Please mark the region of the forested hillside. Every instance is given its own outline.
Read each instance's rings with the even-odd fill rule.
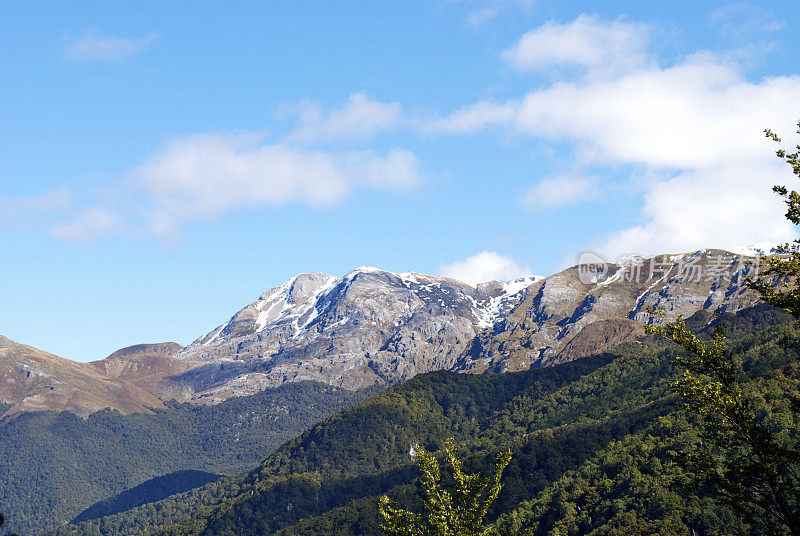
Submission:
[[[368,396],[370,391],[349,391],[311,382],[303,382],[266,390],[256,395],[234,398],[214,406],[168,403],[165,409],[127,415],[108,409],[97,412],[84,419],[70,412],[27,412],[0,425],[0,510],[7,515],[9,529],[25,534],[34,534],[69,521],[96,502],[106,499],[155,477],[182,470],[194,470],[218,474],[232,474],[251,469],[279,445],[323,418]],[[128,507],[163,498],[163,491],[148,485],[124,496]],[[202,484],[189,478],[183,485],[187,489]],[[108,512],[102,508],[94,508],[98,516]]]
[[[510,447],[515,455],[505,473],[503,490],[488,516],[506,534],[515,534],[526,528],[543,535],[556,528],[566,534],[581,534],[600,528],[600,533],[627,534],[633,526],[653,534],[725,534],[730,514],[682,486],[690,477],[674,459],[674,453],[693,440],[675,395],[668,388],[677,371],[671,362],[679,350],[663,341],[654,339],[621,347],[617,352],[586,358],[555,367],[508,374],[473,376],[442,372],[421,375],[327,419],[275,451],[255,471],[109,517],[60,528],[57,534],[118,536],[154,532],[170,536],[235,534],[330,535],[378,534],[377,496],[386,492],[408,505],[420,502],[409,450],[415,443],[436,451],[449,436],[456,439],[471,471],[489,468],[498,449]],[[762,306],[711,321],[700,314],[689,324],[706,330],[722,320],[731,326],[735,354],[742,356],[752,376],[776,375],[797,356],[777,345],[784,338],[798,333],[792,323],[767,327],[787,320],[787,315]]]

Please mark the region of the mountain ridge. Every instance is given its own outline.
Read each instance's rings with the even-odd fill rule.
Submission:
[[[509,282],[490,282],[471,285],[445,277],[408,272],[396,273],[372,267],[360,267],[339,278],[323,273],[302,273],[268,290],[217,327],[185,347],[172,343],[137,345],[118,350],[102,360],[82,364],[47,354],[51,366],[41,374],[58,382],[59,390],[42,388],[35,392],[20,388],[30,381],[26,367],[1,353],[0,401],[15,404],[5,415],[37,409],[64,409],[84,415],[109,406],[124,412],[146,411],[169,399],[208,404],[293,382],[310,380],[348,389],[388,386],[435,369],[474,373],[514,371],[564,362],[602,351],[611,345],[640,338],[645,324],[691,316],[697,311],[734,312],[757,303],[757,295],[747,287],[745,279],[757,259],[721,250],[708,249],[687,253],[628,258],[616,264],[597,261],[579,264],[547,277],[534,276]],[[88,385],[71,386],[59,369],[82,371],[102,387],[96,392],[119,392],[139,402],[87,396]],[[746,252],[762,253],[765,248],[752,246]],[[652,315],[651,309],[663,310],[663,319]],[[70,394],[85,401],[71,404]]]
[[[72,361],[11,340],[0,335],[0,402],[13,404],[4,414],[2,418],[8,418],[20,413],[52,409],[65,410],[84,417],[100,409],[109,407],[125,413],[144,412],[163,407],[163,401],[150,392],[130,382],[105,376],[91,364]]]
[[[424,371],[444,369],[475,373],[509,371],[567,361],[601,350],[606,345],[642,336],[642,325],[691,315],[700,310],[735,312],[758,302],[757,296],[745,284],[755,258],[710,249],[689,253],[630,258],[621,263],[578,265],[547,277],[535,277],[510,283],[492,282],[474,286],[445,278],[407,272],[399,274],[370,267],[353,270],[340,279],[324,274],[301,274],[270,290],[221,325],[174,355],[192,363],[194,367],[183,379],[197,394],[210,402],[287,381],[312,380],[347,388],[392,384]],[[604,322],[578,338],[583,329],[598,321]],[[654,308],[664,310],[663,320],[648,312]]]

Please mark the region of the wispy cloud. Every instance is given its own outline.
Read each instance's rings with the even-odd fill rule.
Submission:
[[[346,103],[339,108],[327,109],[312,101],[305,100],[292,107],[284,110],[297,118],[297,125],[291,134],[287,137],[287,141],[304,143],[325,141],[348,140],[364,141],[372,137],[377,133],[398,127],[403,122],[404,114],[402,106],[397,102],[387,103],[372,99],[363,91],[351,95]]]
[[[122,226],[119,216],[116,212],[110,209],[101,207],[94,207],[89,209],[79,211],[73,218],[66,221],[54,223],[49,227],[49,233],[55,238],[75,243],[87,243],[107,236],[121,230]]]
[[[165,239],[174,239],[186,223],[213,220],[233,211],[244,209],[268,209],[291,204],[320,208],[330,207],[340,203],[355,191],[367,189],[400,193],[414,190],[421,182],[420,162],[413,153],[399,148],[380,153],[369,150],[357,151],[322,151],[294,146],[283,142],[267,143],[258,134],[200,134],[175,139],[106,189],[115,191],[115,196],[104,196],[100,201],[76,204],[65,188],[35,198],[21,199],[0,199],[2,224],[45,228],[53,238],[78,243],[92,242],[112,235],[156,236]]]
[[[157,34],[150,34],[140,38],[124,38],[109,36],[102,36],[91,30],[70,43],[66,50],[65,56],[68,60],[78,62],[122,62],[147,50],[157,38]]]
[[[649,30],[648,26],[619,19],[608,22],[602,21],[597,16],[583,14],[570,23],[563,24],[552,21],[528,32],[514,45],[501,53],[501,57],[519,71],[551,69],[555,67],[574,66],[585,68],[594,73],[627,70],[641,66],[647,59],[646,50]]]
[[[521,9],[527,11],[535,5],[536,0],[445,0],[454,3],[459,3],[468,5],[470,10],[466,18],[466,22],[469,26],[478,27],[492,21],[505,11],[517,10]]]
[[[0,198],[0,223],[18,228],[40,227],[45,224],[56,215],[72,208],[74,204],[74,200],[70,191],[65,187],[60,187],[37,196],[26,198]]]
[[[529,266],[522,265],[510,257],[502,255],[495,251],[484,250],[465,259],[456,261],[450,264],[440,265],[437,274],[454,279],[473,285],[483,282],[494,281],[508,281],[531,275],[532,271]]]
[[[719,7],[710,14],[710,23],[719,29],[724,38],[734,41],[750,40],[754,38],[762,39],[766,35],[779,31],[785,27],[785,22],[773,13],[753,3],[737,2]]]
[[[526,193],[522,202],[524,207],[529,209],[542,208],[552,208],[575,204],[591,200],[601,200],[601,192],[598,186],[598,180],[590,177],[564,175],[560,176],[544,178],[532,186]]]
[[[254,135],[197,135],[175,140],[133,172],[135,182],[143,189],[150,203],[151,228],[156,234],[167,235],[176,231],[184,222],[209,219],[235,209],[259,207],[267,208],[293,203],[319,208],[331,206],[342,201],[355,189],[370,188],[385,190],[406,191],[415,187],[420,181],[418,161],[412,153],[397,149],[382,155],[369,151],[353,152],[327,152],[299,149],[286,144],[264,144]]]

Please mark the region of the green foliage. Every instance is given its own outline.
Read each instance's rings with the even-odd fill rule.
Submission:
[[[672,389],[686,400],[685,408],[702,419],[697,428],[701,440],[684,457],[697,476],[695,483],[712,491],[720,502],[738,513],[744,523],[761,534],[800,534],[800,441],[800,392],[798,388],[800,368],[797,363],[792,363],[766,377],[747,378],[740,359],[728,351],[722,327],[718,328],[709,342],[703,341],[688,329],[682,319],[663,327],[651,327],[650,331],[662,334],[686,349],[688,353],[678,355],[674,362],[685,369],[681,377],[673,384]]]
[[[717,507],[707,496],[687,492],[686,485],[693,476],[674,460],[678,451],[692,446],[698,441],[683,418],[667,417],[657,420],[643,432],[631,434],[618,441],[613,441],[601,452],[575,470],[567,473],[535,498],[521,503],[512,511],[500,517],[495,526],[501,536],[522,535],[550,535],[569,536],[586,534],[625,536],[634,534],[647,535],[726,535],[734,532],[734,521],[724,508]]]
[[[485,514],[485,522],[506,534],[508,516],[517,516],[519,529],[542,527],[533,534],[547,534],[554,527],[566,527],[571,512],[586,511],[584,485],[566,485],[586,470],[593,475],[587,481],[606,484],[593,486],[591,522],[574,524],[573,534],[620,534],[640,528],[648,535],[728,534],[733,519],[726,508],[711,501],[703,491],[689,487],[697,475],[678,461],[700,441],[697,432],[677,415],[679,397],[669,389],[677,377],[679,348],[654,339],[643,345],[633,344],[616,355],[597,356],[554,367],[517,373],[474,376],[445,372],[424,374],[328,418],[276,450],[256,470],[112,516],[60,528],[57,534],[67,536],[188,535],[373,536],[380,531],[379,497],[386,495],[412,512],[424,512],[425,492],[413,483],[420,472],[408,455],[411,445],[421,445],[428,453],[444,448],[450,436],[461,445],[463,473],[485,473],[508,448],[515,454],[503,473],[503,487]],[[752,334],[783,317],[761,307],[757,312],[742,312],[730,351],[737,356],[748,379],[765,386],[798,358],[780,345],[798,332],[791,324]],[[444,487],[455,485],[447,470],[441,472]],[[539,518],[540,510],[550,516],[549,522]],[[553,510],[563,497],[565,508]]]
[[[583,360],[560,367],[500,375],[468,375],[446,372],[424,374],[325,420],[276,451],[255,471],[246,477],[247,482],[238,496],[203,512],[203,524],[192,521],[169,530],[168,534],[219,534],[229,532],[243,535],[271,533],[292,525],[307,517],[332,510],[364,497],[379,495],[398,485],[411,483],[414,479],[414,467],[409,462],[408,452],[411,445],[420,444],[431,450],[441,447],[449,436],[460,440],[477,436],[497,410],[510,403],[522,393],[537,393],[544,396],[607,364],[612,357],[603,356]],[[373,507],[369,514],[369,527],[373,534],[377,531],[377,510]]]
[[[789,312],[796,318],[800,318],[800,287],[796,284],[800,274],[800,238],[791,243],[787,243],[779,247],[779,255],[767,259],[767,269],[764,277],[750,282],[751,286],[758,291],[764,301]],[[800,193],[779,184],[772,189],[783,198],[787,206],[786,218],[796,225],[800,224]],[[781,147],[776,151],[776,155],[788,165],[796,176],[800,179],[800,145],[796,145],[795,152],[790,152]],[[780,145],[781,139],[768,128],[765,132],[766,136]],[[798,134],[800,134],[800,122],[798,122]]]
[[[685,408],[702,419],[697,429],[701,440],[685,457],[697,475],[697,483],[714,492],[716,499],[737,513],[749,530],[765,534],[800,534],[800,377],[800,364],[794,362],[766,377],[747,379],[741,360],[728,351],[722,326],[717,327],[710,341],[704,341],[688,329],[681,317],[664,327],[648,327],[649,331],[669,338],[689,352],[676,356],[675,363],[684,368],[682,376],[671,387],[686,400]],[[786,311],[796,318],[800,318],[800,239],[791,246],[785,243],[778,255],[768,259],[766,272],[760,279],[749,279],[749,286],[756,290],[765,302]],[[800,224],[800,193],[777,185],[773,190],[783,197],[788,208],[786,218],[794,224]],[[800,179],[800,145],[795,153],[790,153],[780,147],[776,155],[785,161]],[[780,137],[766,129],[766,136],[780,144]]]
[[[0,507],[8,514],[14,529],[23,533],[36,533],[69,521],[86,508],[155,477],[183,470],[196,470],[224,474],[237,473],[255,466],[280,444],[325,417],[366,397],[370,392],[354,392],[309,382],[268,390],[252,396],[235,398],[213,406],[169,403],[167,408],[148,414],[122,415],[114,410],[103,410],[83,419],[71,413],[40,412],[23,414],[0,425]],[[149,503],[164,496],[151,487],[144,486],[125,497],[129,504]]]
[[[491,504],[496,500],[501,488],[501,477],[504,469],[510,462],[512,455],[510,450],[504,450],[497,458],[494,474],[491,478],[464,472],[462,463],[455,454],[455,446],[452,439],[448,439],[445,446],[445,456],[451,469],[454,482],[452,494],[443,486],[440,465],[435,456],[419,446],[413,448],[417,466],[422,473],[419,481],[423,488],[425,497],[424,505],[427,515],[399,508],[394,500],[385,495],[380,498],[379,511],[384,520],[379,530],[386,536],[487,536],[494,532],[491,528],[483,528],[483,520]]]
[[[672,384],[672,390],[681,395],[687,402],[687,409],[715,422],[718,427],[729,429],[747,420],[750,409],[747,400],[743,397],[740,382],[741,363],[727,354],[723,327],[719,325],[714,332],[710,343],[704,342],[687,328],[683,319],[679,316],[676,321],[665,326],[648,326],[648,331],[667,337],[686,349],[689,353],[679,354],[674,358],[674,363],[684,368],[682,376]]]
[[[192,489],[201,487],[218,479],[221,475],[195,470],[181,470],[148,480],[115,496],[96,503],[82,512],[72,520],[72,523],[78,523],[83,521],[116,514],[150,502],[154,502]]]

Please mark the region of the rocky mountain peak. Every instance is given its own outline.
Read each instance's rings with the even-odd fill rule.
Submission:
[[[614,263],[595,262],[581,264],[546,278],[531,277],[509,282],[493,281],[472,286],[452,279],[410,272],[396,273],[372,267],[360,267],[339,278],[324,274],[301,274],[263,294],[259,299],[236,313],[229,321],[175,355],[190,369],[179,379],[193,391],[211,402],[291,381],[314,380],[348,388],[390,384],[428,370],[449,369],[476,372],[514,370],[572,359],[597,348],[641,335],[640,324],[653,322],[650,308],[662,309],[668,319],[702,310],[734,311],[757,302],[744,283],[748,257],[720,250],[703,250],[691,253],[627,258]],[[584,329],[598,321],[602,322],[578,338]]]
[[[302,273],[260,295],[218,327],[186,347],[170,343],[127,347],[98,362],[78,364],[28,349],[25,362],[10,361],[22,348],[0,336],[0,358],[10,363],[13,374],[4,379],[13,401],[22,396],[30,407],[52,406],[49,381],[21,390],[36,373],[45,378],[91,377],[107,390],[125,386],[133,399],[159,404],[148,396],[212,403],[291,382],[312,380],[350,389],[394,384],[422,372],[444,369],[475,373],[509,371],[553,364],[589,355],[642,336],[644,324],[674,319],[678,315],[688,317],[697,312],[735,312],[758,302],[758,297],[744,283],[758,259],[720,250],[702,250],[690,253],[626,258],[610,264],[596,258],[547,277],[530,277],[508,282],[495,281],[471,285],[444,277],[410,272],[398,273],[362,266],[340,277],[319,273]],[[78,380],[60,380],[62,400]],[[112,407],[139,408],[134,401],[114,401]],[[652,308],[662,310],[664,318],[652,316]],[[80,392],[85,394],[89,382],[81,380]]]

